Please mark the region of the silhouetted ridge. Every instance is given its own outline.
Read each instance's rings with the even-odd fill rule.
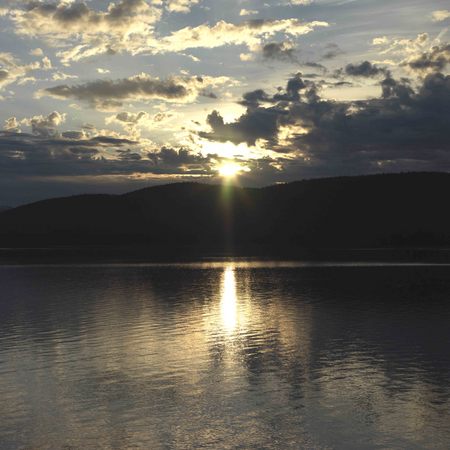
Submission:
[[[446,199],[450,189],[450,173],[409,173],[307,180],[256,189],[194,183],[181,183],[151,187],[121,195],[87,195],[47,200],[5,211],[0,214],[0,238],[2,246],[95,244],[104,245],[118,245],[139,244],[176,249],[187,246],[218,250],[223,249],[231,250],[251,246],[272,248],[293,247],[303,248],[409,246],[442,246],[450,244],[450,214]]]

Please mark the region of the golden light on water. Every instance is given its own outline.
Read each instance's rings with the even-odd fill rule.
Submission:
[[[229,333],[235,330],[237,323],[237,317],[238,313],[237,308],[237,303],[236,282],[234,268],[233,266],[227,266],[223,274],[221,293],[221,317],[223,326]]]

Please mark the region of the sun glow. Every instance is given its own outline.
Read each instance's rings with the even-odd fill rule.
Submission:
[[[225,178],[232,178],[236,176],[240,173],[247,170],[246,169],[246,168],[242,166],[237,163],[231,162],[227,162],[225,163],[224,163],[218,167],[218,171],[219,175]]]

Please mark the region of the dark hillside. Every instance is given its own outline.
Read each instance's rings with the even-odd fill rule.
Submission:
[[[450,174],[438,173],[401,174],[309,180],[257,189],[190,183],[183,183],[152,187],[119,196],[107,195],[86,195],[48,200],[5,211],[0,214],[0,241],[2,246],[76,245],[80,244],[117,245],[141,244],[175,249],[182,246],[200,246],[204,248],[241,248],[247,246],[317,248],[333,248],[403,246],[444,246],[450,244],[450,209],[447,204],[450,191]]]

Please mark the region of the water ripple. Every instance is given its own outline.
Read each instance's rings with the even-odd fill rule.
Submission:
[[[450,266],[279,263],[230,261],[171,265],[13,266],[0,268],[0,449],[52,449],[186,449],[190,448],[229,449],[323,449],[422,448],[447,449],[450,444],[450,302]]]

